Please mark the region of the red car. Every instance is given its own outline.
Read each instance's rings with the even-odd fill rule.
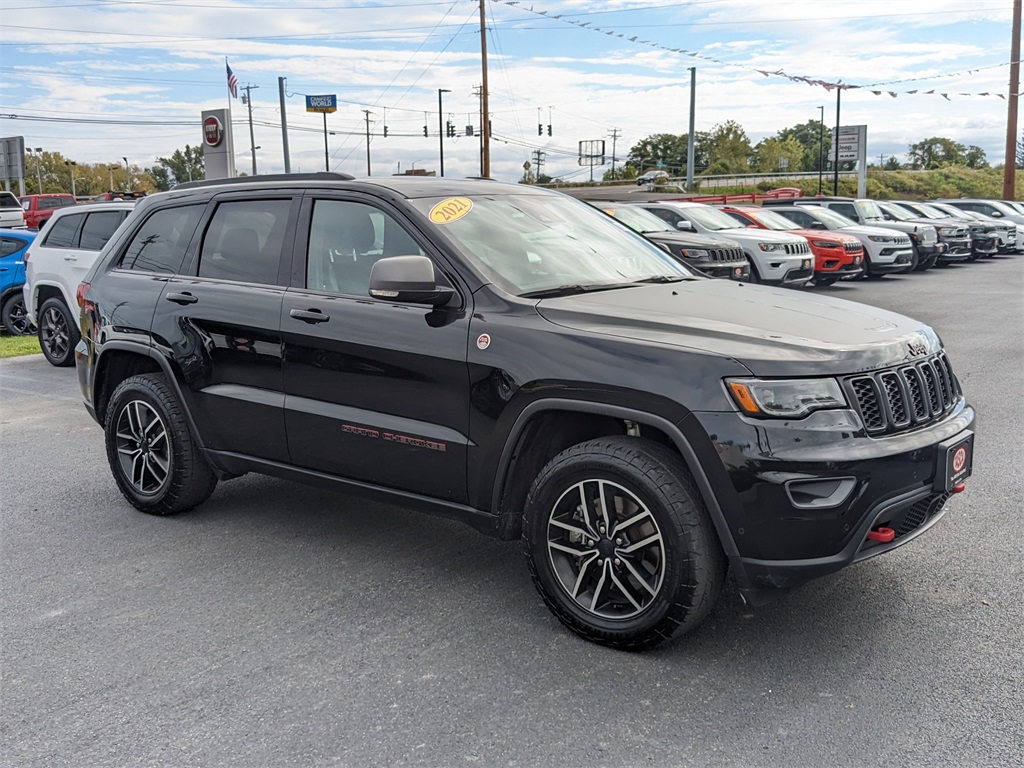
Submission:
[[[26,226],[32,230],[38,230],[52,214],[56,210],[63,207],[76,205],[76,200],[71,194],[61,193],[47,193],[45,194],[36,194],[19,197],[19,201],[23,207]]]
[[[775,212],[752,205],[726,205],[718,207],[743,224],[763,229],[789,232],[806,238],[815,257],[814,286],[828,286],[840,280],[859,277],[863,274],[864,254],[863,244],[856,237],[836,232],[800,228],[791,221]]]

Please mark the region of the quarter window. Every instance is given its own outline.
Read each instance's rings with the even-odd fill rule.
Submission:
[[[857,222],[860,218],[858,215],[856,208],[853,204],[845,203],[841,203],[830,206],[830,209]]]
[[[24,242],[19,240],[4,238],[0,239],[0,257],[10,255],[18,251],[24,246]]]
[[[177,273],[180,268],[187,248],[195,231],[205,206],[193,205],[159,210],[149,217],[134,236],[120,263],[122,269],[162,273]]]
[[[80,236],[80,248],[88,250],[101,250],[125,217],[126,211],[104,211],[88,214]]]
[[[363,296],[368,296],[370,273],[374,264],[381,258],[402,255],[426,255],[407,231],[389,215],[368,205],[354,202],[330,200],[319,200],[315,202],[311,225],[307,258],[306,287],[313,290]]]
[[[278,284],[284,240],[291,203],[291,199],[229,202],[218,206],[204,238],[199,264],[198,275],[202,277],[272,285]]]
[[[42,245],[47,247],[62,248],[75,247],[75,237],[78,229],[85,217],[85,213],[64,216],[50,223],[43,241]]]

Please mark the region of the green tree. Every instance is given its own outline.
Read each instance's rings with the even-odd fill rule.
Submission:
[[[169,168],[163,165],[157,165],[145,170],[154,180],[157,191],[168,191],[172,186],[172,179]]]
[[[768,172],[780,170],[784,171],[798,171],[803,170],[805,148],[793,137],[783,139],[776,137],[770,137],[759,142],[754,149],[754,170]]]
[[[648,170],[663,169],[674,175],[684,175],[686,168],[688,140],[688,135],[662,134],[655,134],[640,141],[629,150],[625,165],[633,169],[632,179]],[[694,156],[695,172],[707,164],[706,142],[708,134],[697,131],[695,137]]]
[[[984,150],[980,147],[976,145],[969,145],[964,153],[964,164],[971,168],[983,168],[988,167],[989,163],[987,161]]]
[[[909,146],[909,153],[910,167],[914,170],[931,170],[953,165],[964,165],[966,148],[961,144],[951,139],[943,137],[932,137]]]
[[[191,146],[186,144],[184,150],[176,149],[170,157],[157,157],[157,165],[166,168],[174,184],[182,183],[187,181],[203,179],[205,175],[205,169],[203,149],[202,145]]]
[[[777,134],[778,139],[793,139],[800,143],[803,149],[803,159],[799,170],[819,171],[819,157],[824,170],[828,168],[828,154],[831,143],[832,129],[822,125],[818,120],[810,120],[804,123],[780,130]]]
[[[737,174],[746,173],[751,170],[751,160],[753,149],[744,129],[734,121],[730,120],[715,126],[708,134],[707,145],[708,164],[705,173],[710,174]]]
[[[901,170],[902,166],[897,157],[891,155],[885,162],[882,168],[885,170],[892,171]]]

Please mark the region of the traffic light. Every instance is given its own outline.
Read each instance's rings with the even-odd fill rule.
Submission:
[[[548,136],[552,136],[552,125],[548,123],[547,128],[547,134]]]
[[[386,138],[388,137],[388,127],[385,125],[383,128],[383,137]]]
[[[455,127],[452,122],[448,121],[446,124],[446,137],[454,137],[456,134]]]
[[[423,128],[423,133],[424,137],[428,137],[428,129],[427,125],[424,125]]]
[[[539,123],[538,126],[538,134],[539,136],[543,135],[543,124]]]

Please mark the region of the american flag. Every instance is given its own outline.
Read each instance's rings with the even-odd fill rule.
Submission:
[[[229,92],[233,98],[238,98],[238,80],[231,68],[230,65],[226,64],[227,82]]]

